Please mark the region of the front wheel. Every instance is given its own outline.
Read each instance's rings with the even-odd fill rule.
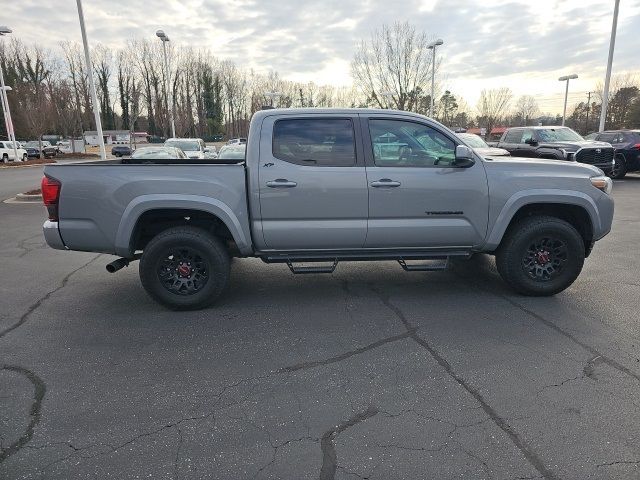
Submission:
[[[151,240],[144,249],[139,268],[142,285],[150,296],[163,305],[173,310],[194,310],[204,308],[212,304],[223,292],[229,282],[230,262],[228,251],[220,240],[202,229],[193,227],[175,227],[163,231]]]
[[[3,154],[2,159],[3,163],[7,163],[9,159],[8,154]]]
[[[536,216],[522,220],[510,228],[496,254],[496,264],[498,271],[505,282],[519,293],[530,296],[550,296],[565,290],[573,283],[580,273],[584,264],[585,252],[584,241],[576,229],[569,223],[558,218],[546,216]]]
[[[620,179],[624,178],[627,172],[626,164],[625,159],[622,155],[619,154],[614,157],[614,163],[612,171],[609,176],[613,179]]]

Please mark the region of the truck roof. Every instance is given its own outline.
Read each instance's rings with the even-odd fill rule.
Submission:
[[[253,119],[260,119],[268,116],[279,115],[299,115],[346,114],[350,115],[357,114],[378,114],[387,116],[392,115],[398,115],[407,116],[435,121],[423,115],[411,112],[387,109],[353,108],[277,108],[257,111],[254,115]]]

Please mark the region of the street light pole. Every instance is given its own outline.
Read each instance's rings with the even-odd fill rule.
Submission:
[[[428,45],[427,48],[432,50],[432,60],[431,93],[430,112],[429,116],[433,117],[434,104],[435,86],[435,79],[436,57],[436,47],[443,44],[443,39],[438,39]]]
[[[161,40],[163,45],[163,49],[165,68],[165,94],[167,98],[168,107],[169,111],[172,135],[173,138],[176,138],[174,118],[173,100],[170,87],[169,80],[169,69],[167,53],[166,48],[166,43],[170,41],[169,37],[165,34],[163,30],[159,30],[155,33]]]
[[[619,0],[615,0],[613,20],[607,66],[602,103],[599,126],[598,132],[602,132],[604,130],[607,110],[608,106],[608,98],[610,81],[615,43],[617,27],[617,22],[619,10]]]
[[[578,74],[570,74],[572,75],[563,76],[558,79],[560,81],[565,81],[566,83],[563,114],[562,119],[562,126],[566,125],[565,124],[566,112],[567,105],[568,95],[569,80],[578,78]]]
[[[274,107],[274,98],[277,100],[279,100],[280,96],[282,95],[281,92],[267,92],[263,95],[268,98],[270,99],[270,106],[273,107]]]
[[[84,17],[81,0],[76,0],[82,36],[87,74],[89,83],[94,115],[99,143],[101,159],[106,161],[106,153],[98,100],[94,81],[90,54],[85,26]]]
[[[0,64],[0,85],[2,105],[4,113],[8,139],[12,144],[14,152],[14,161],[23,161],[19,157],[18,159],[17,144],[13,127],[7,93],[8,87],[5,86],[3,72]],[[0,26],[0,36],[12,33],[11,29],[5,26]]]

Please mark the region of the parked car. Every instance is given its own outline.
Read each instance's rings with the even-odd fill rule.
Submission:
[[[171,138],[165,141],[164,145],[168,147],[173,147],[181,149],[186,154],[188,158],[195,159],[204,159],[211,153],[211,149],[207,147],[203,140],[198,138]]]
[[[234,145],[224,145],[218,153],[217,160],[239,160],[245,158],[246,150],[246,144],[236,144]]]
[[[20,161],[26,161],[28,158],[28,154],[26,150],[22,148],[18,142],[16,142],[16,150],[14,152],[13,142],[7,141],[0,141],[0,160],[4,163],[17,160]],[[17,159],[16,156],[16,152],[17,150]]]
[[[596,134],[596,140],[609,143],[615,148],[614,164],[613,169],[609,176],[615,179],[621,179],[629,172],[640,171],[640,130],[614,130],[603,132]]]
[[[113,273],[138,258],[141,283],[153,299],[173,309],[197,309],[210,305],[225,291],[229,278],[232,256],[257,257],[268,263],[286,263],[293,273],[332,273],[340,260],[397,260],[404,270],[444,270],[449,258],[466,258],[478,251],[496,255],[497,270],[510,287],[526,295],[554,295],[575,281],[595,241],[609,233],[613,217],[612,180],[592,165],[543,159],[518,160],[507,157],[486,161],[443,125],[411,112],[365,109],[258,110],[252,117],[246,159],[235,164],[204,164],[190,159],[179,165],[96,163],[46,165],[41,189],[49,217],[43,226],[46,242],[55,249],[101,252],[121,256],[106,266]],[[430,260],[436,264],[412,263],[416,260]],[[324,262],[316,266],[300,265],[310,262]]]
[[[245,144],[247,143],[247,139],[245,138],[234,138],[229,140],[228,139],[227,145]]]
[[[132,155],[132,151],[129,145],[114,145],[111,150],[111,154],[115,156],[116,157],[128,156]]]
[[[522,127],[508,128],[502,136],[497,146],[510,152],[511,156],[517,157],[544,158],[578,162],[596,166],[609,175],[613,169],[614,161],[614,148],[607,143],[586,140],[570,128],[559,126],[536,126],[534,127]]]
[[[479,155],[483,156],[509,156],[510,154],[507,150],[500,148],[495,147],[491,147],[479,136],[475,134],[465,133],[457,133],[458,137],[475,150]]]
[[[51,145],[49,141],[42,141],[42,153],[45,158],[51,158],[56,156],[57,152],[56,148]],[[28,153],[29,157],[33,156],[40,157],[40,142],[36,140],[27,142],[26,147],[28,147]]]
[[[187,160],[188,158],[186,154],[181,149],[173,147],[157,146],[138,147],[132,154],[131,159],[166,159]]]
[[[67,140],[62,140],[58,142],[56,146],[57,146],[58,152],[63,154],[72,153],[72,148],[71,141]]]

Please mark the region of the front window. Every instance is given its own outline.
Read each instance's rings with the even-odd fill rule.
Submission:
[[[566,127],[559,128],[550,128],[538,129],[537,131],[540,141],[545,142],[579,141],[583,141],[583,138],[581,136],[571,129]]]
[[[181,149],[181,150],[186,152],[189,151],[200,151],[200,146],[198,141],[174,140],[167,140],[164,145],[167,146]]]
[[[414,167],[449,166],[453,165],[455,157],[455,145],[453,141],[433,128],[418,123],[395,120],[371,120],[369,123],[375,166]]]

